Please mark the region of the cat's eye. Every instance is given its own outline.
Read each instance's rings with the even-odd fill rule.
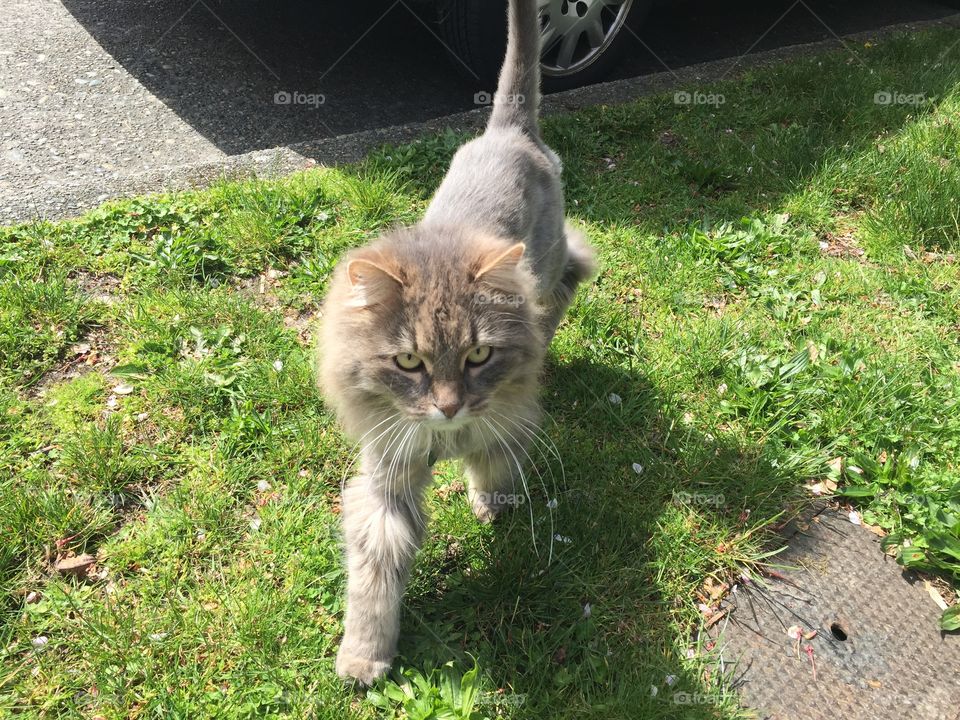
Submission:
[[[492,351],[491,346],[485,346],[478,346],[469,351],[466,357],[467,363],[471,365],[480,365],[487,361],[491,355]]]
[[[412,353],[400,353],[394,358],[397,365],[404,370],[411,371],[419,369],[423,364],[423,360]]]

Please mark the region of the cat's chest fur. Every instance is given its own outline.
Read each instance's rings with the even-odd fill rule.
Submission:
[[[455,430],[431,430],[425,444],[428,464],[432,464],[438,460],[460,457],[474,453],[479,451],[488,444],[491,438],[485,436],[476,425],[470,424]]]

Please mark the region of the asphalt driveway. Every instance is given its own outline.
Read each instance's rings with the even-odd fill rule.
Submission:
[[[184,167],[214,164],[230,157],[304,141],[420,121],[471,108],[482,83],[460,69],[437,37],[430,8],[393,0],[350,4],[307,0],[0,0],[0,222],[70,215],[106,197],[153,188]],[[683,0],[655,8],[614,77],[623,78],[679,68],[709,59],[728,58],[732,69],[743,54],[843,35],[897,23],[943,17],[956,11],[940,3],[897,0],[778,0],[719,3],[702,0]]]

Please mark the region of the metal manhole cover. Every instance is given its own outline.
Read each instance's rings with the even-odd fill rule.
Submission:
[[[937,626],[940,612],[921,583],[880,550],[878,538],[865,529],[849,522],[846,516],[831,510],[820,513],[790,539],[788,550],[778,556],[778,563],[797,569],[782,571],[782,579],[767,579],[763,585],[742,585],[728,598],[729,620],[714,627],[727,671],[733,673],[744,704],[768,719],[923,720],[960,720],[960,636],[943,634]],[[798,658],[795,641],[787,634],[792,625],[818,632],[811,640],[802,640]],[[815,680],[806,644],[812,647],[816,672]]]

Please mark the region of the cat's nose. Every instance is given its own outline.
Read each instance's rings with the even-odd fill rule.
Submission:
[[[441,403],[435,403],[435,406],[448,418],[453,418],[462,406],[462,403],[458,401],[448,401]]]
[[[452,418],[463,405],[463,403],[457,402],[451,402],[445,403],[436,406],[437,409],[449,418]]]
[[[463,406],[463,396],[462,387],[458,382],[444,381],[436,381],[431,388],[431,398],[433,405],[449,419],[452,419]]]

